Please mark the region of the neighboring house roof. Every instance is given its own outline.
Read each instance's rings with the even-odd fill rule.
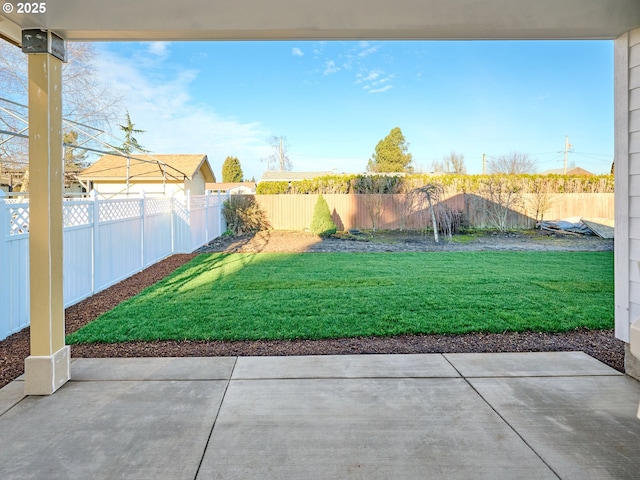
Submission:
[[[103,156],[82,172],[77,177],[83,180],[102,181],[121,181],[126,180],[128,172],[130,179],[150,181],[162,181],[166,173],[166,181],[173,182],[181,182],[187,179],[192,179],[201,169],[206,182],[215,182],[215,177],[206,155],[202,154],[168,154],[146,155],[131,155],[127,170],[127,158],[117,155],[108,154]]]
[[[584,169],[580,167],[574,167],[567,170],[565,175],[587,175],[589,176],[594,175],[593,173]],[[544,175],[547,174],[557,174],[561,175],[565,174],[563,168],[559,168],[557,169],[550,169],[540,173]]]
[[[336,173],[332,171],[316,172],[302,172],[280,171],[265,171],[260,180],[261,181],[293,181],[308,180],[320,177],[332,175],[336,175]]]
[[[242,187],[255,191],[256,187],[256,182],[220,182],[218,183],[206,183],[206,189],[213,191],[222,191],[224,192]]]

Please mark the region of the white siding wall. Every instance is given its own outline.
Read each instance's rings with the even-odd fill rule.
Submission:
[[[618,38],[615,43],[616,135],[616,272],[616,337],[629,343],[630,325],[640,318],[640,30],[635,30]]]
[[[185,183],[175,183],[167,182],[165,185],[160,182],[130,182],[128,193],[126,184],[121,182],[116,183],[98,182],[93,181],[93,188],[99,193],[102,198],[110,198],[114,197],[123,198],[129,196],[140,196],[143,192],[148,196],[165,196],[169,197],[177,195],[184,195],[185,191]]]
[[[630,315],[629,322],[632,323],[640,319],[640,190],[640,29],[630,33],[629,67],[630,111],[629,130],[630,134],[629,149],[629,218],[630,222],[629,231],[630,236],[629,245],[630,269]]]
[[[189,179],[185,179],[184,184],[184,189],[190,191],[191,195],[204,195],[206,190],[206,185],[205,178],[201,171],[198,171],[191,180]]]

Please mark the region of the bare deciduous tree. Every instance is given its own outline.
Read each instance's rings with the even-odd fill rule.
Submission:
[[[548,210],[552,203],[552,195],[548,180],[546,177],[540,177],[535,179],[532,185],[532,190],[528,197],[529,201],[528,202],[535,211],[535,222],[538,223],[543,221],[545,212]]]
[[[487,163],[487,169],[490,174],[517,174],[534,173],[537,169],[535,160],[530,158],[528,154],[513,152],[513,153],[495,158],[490,158]]]
[[[267,163],[267,170],[291,171],[293,167],[288,154],[288,143],[286,137],[282,136],[271,136],[267,141],[273,149],[273,153],[265,159]]]
[[[382,175],[376,175],[372,176],[364,176],[361,180],[359,187],[362,191],[366,192],[365,200],[365,207],[372,223],[372,230],[376,231],[384,214],[385,196],[392,193],[396,193],[397,183],[397,177]]]
[[[482,192],[485,212],[488,218],[489,224],[502,232],[507,231],[509,227],[508,216],[510,212],[518,212],[522,206],[522,185],[511,178],[503,175],[491,175],[482,181]]]
[[[407,193],[391,195],[391,198],[398,221],[400,231],[404,231],[411,216],[420,210],[419,209],[422,202],[423,196],[415,190],[412,190]]]
[[[422,187],[415,189],[414,192],[422,196],[426,201],[428,210],[431,218],[431,222],[433,229],[434,240],[437,244],[440,240],[439,233],[444,234],[450,241],[452,238],[452,234],[459,229],[462,216],[461,212],[456,212],[452,211],[445,201],[445,195],[446,191],[444,185],[437,183],[429,183]]]
[[[456,153],[457,152],[453,151],[448,155],[443,157],[442,161],[434,161],[432,164],[432,168],[434,172],[445,173],[466,174],[467,172],[466,166],[464,160],[464,155]]]
[[[119,109],[120,99],[112,94],[107,87],[99,82],[94,64],[95,48],[89,43],[69,43],[68,48],[69,62],[62,65],[63,105],[63,115],[65,119],[99,128],[108,128],[110,119],[115,118]],[[6,42],[0,42],[0,106],[5,110],[0,110],[0,129],[14,133],[27,134],[27,110],[25,106],[28,102],[28,58],[20,49]],[[0,166],[13,170],[26,170],[28,162],[28,139],[18,136],[10,139],[8,134],[0,137]],[[66,132],[73,130],[65,127]]]

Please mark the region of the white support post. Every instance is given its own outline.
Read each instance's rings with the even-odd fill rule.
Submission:
[[[30,355],[25,361],[25,394],[30,395],[49,395],[64,385],[70,378],[70,349],[65,344],[65,333],[63,289],[63,170],[62,95],[62,62],[65,57],[65,42],[50,32],[41,30],[25,30],[23,34],[23,51],[28,54],[29,106],[29,131],[30,207],[29,227],[30,283]]]
[[[629,304],[630,300],[629,293],[629,169],[629,34],[625,33],[614,41],[614,58],[615,80],[614,88],[615,132],[615,221],[616,228],[615,243],[615,334],[618,339],[629,342]]]

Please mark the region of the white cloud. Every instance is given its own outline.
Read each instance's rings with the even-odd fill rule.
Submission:
[[[327,42],[326,41],[322,41],[320,42],[316,42],[316,46],[313,50],[314,59],[315,58],[317,58],[323,55],[325,47]]]
[[[298,47],[294,47],[292,50],[292,55],[295,56],[301,57],[304,55],[303,51],[299,48]]]
[[[215,172],[219,177],[221,165],[227,155],[237,156],[241,161],[245,175],[259,177],[266,166],[259,161],[270,153],[266,140],[271,133],[258,122],[241,122],[235,119],[222,117],[215,112],[212,107],[195,101],[190,94],[190,86],[199,73],[195,70],[179,70],[174,72],[164,68],[162,78],[149,74],[133,60],[116,55],[107,51],[100,54],[96,63],[98,74],[108,88],[121,96],[123,105],[129,112],[135,127],[146,131],[136,136],[141,145],[155,153],[206,153]],[[122,117],[114,120],[114,126],[123,123],[124,111]],[[115,143],[122,143],[122,138],[111,140]]]
[[[332,60],[328,60],[330,61],[325,62],[325,69],[323,73],[324,75],[328,75],[333,74],[339,71],[341,69],[340,68],[336,66],[335,62]]]
[[[169,50],[170,42],[165,42],[159,41],[157,42],[149,42],[147,49],[148,53],[157,57],[160,59],[164,59],[169,55]]]
[[[363,41],[358,44],[360,51],[357,53],[358,57],[362,58],[366,57],[375,53],[379,50],[379,46],[377,45],[371,46],[369,42]]]
[[[371,71],[367,73],[360,73],[356,74],[356,84],[373,82],[374,81],[380,77],[381,72],[377,71]]]
[[[394,87],[389,83],[394,79],[394,74],[387,75],[381,70],[376,69],[372,70],[366,70],[363,72],[356,74],[356,79],[354,83],[357,85],[362,85],[362,88],[369,93],[379,93],[386,92]]]
[[[382,93],[387,91],[393,88],[394,87],[390,85],[386,85],[386,86],[379,88],[372,89],[368,90],[368,93],[373,94],[378,93]]]

